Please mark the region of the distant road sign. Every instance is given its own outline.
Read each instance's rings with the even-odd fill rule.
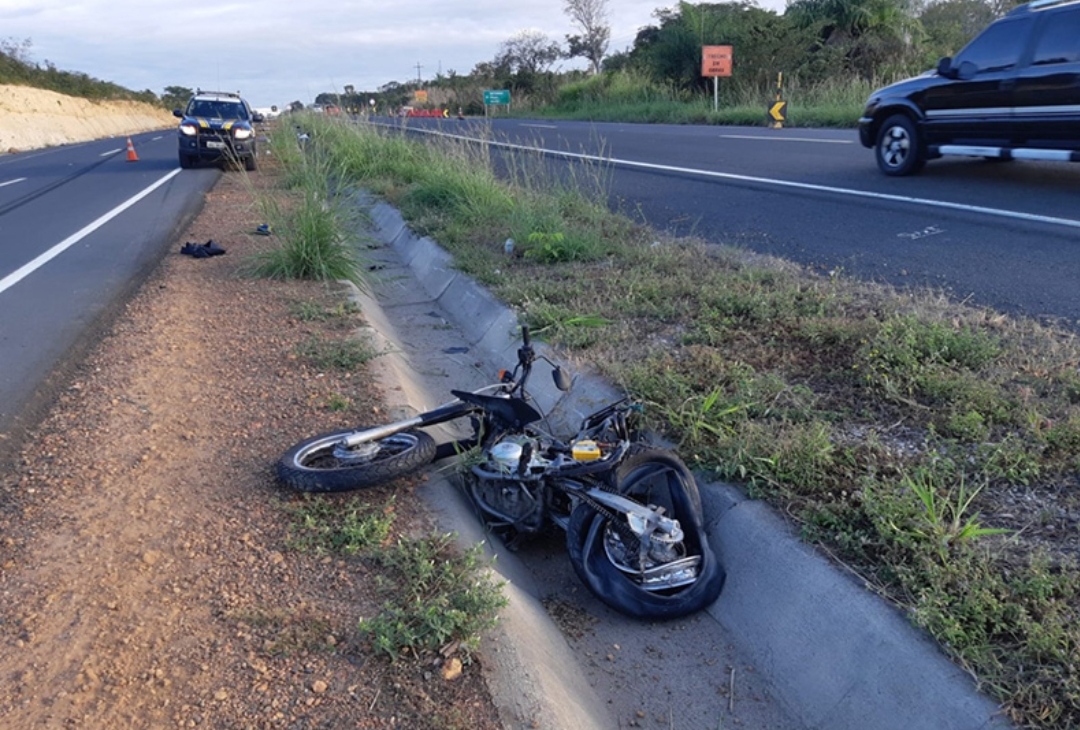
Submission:
[[[484,105],[510,105],[510,90],[486,90],[483,92],[484,96]]]
[[[706,77],[730,77],[732,73],[732,46],[728,45],[702,46],[702,75]]]

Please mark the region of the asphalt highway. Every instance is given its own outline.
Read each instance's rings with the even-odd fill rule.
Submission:
[[[591,166],[603,176],[608,203],[635,220],[677,235],[695,235],[714,243],[729,243],[801,263],[827,275],[836,272],[904,287],[931,287],[955,297],[1013,314],[1063,321],[1074,328],[1080,321],[1080,301],[1073,292],[1080,273],[1080,212],[1074,197],[1080,185],[1080,164],[1035,162],[993,162],[970,158],[948,158],[930,162],[921,174],[903,178],[889,178],[877,171],[872,152],[859,144],[854,130],[616,124],[505,119],[491,121],[407,119],[383,121],[394,127],[548,151],[550,159]]]
[[[132,136],[137,161],[129,161],[124,137],[0,156],[0,313],[0,432],[9,436],[31,422],[80,353],[94,342],[113,311],[121,305],[159,261],[164,249],[201,208],[203,196],[221,172],[212,168],[179,172],[173,132],[156,132]]]

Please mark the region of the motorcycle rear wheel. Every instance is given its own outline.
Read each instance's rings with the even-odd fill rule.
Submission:
[[[434,461],[437,446],[432,437],[422,431],[413,430],[405,431],[365,444],[351,451],[336,448],[345,436],[368,427],[362,427],[357,429],[327,433],[300,442],[287,451],[277,462],[277,477],[284,485],[305,492],[340,492],[381,485],[417,470]]]
[[[712,604],[722,591],[726,574],[708,543],[704,525],[700,496],[695,480],[683,462],[673,453],[659,449],[641,448],[630,454],[616,470],[616,480],[620,493],[642,504],[664,506],[666,516],[678,519],[683,530],[686,556],[700,556],[699,572],[695,581],[687,585],[659,591],[645,589],[613,563],[605,548],[605,535],[609,527],[609,519],[587,504],[579,504],[572,512],[567,530],[567,547],[571,562],[578,576],[599,599],[612,608],[630,617],[653,620],[668,620],[690,615]]]

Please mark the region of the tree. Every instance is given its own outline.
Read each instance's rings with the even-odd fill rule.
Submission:
[[[179,86],[167,86],[164,90],[161,100],[163,106],[168,109],[183,108],[194,92],[190,88]]]
[[[670,84],[682,92],[704,91],[711,85],[701,74],[701,54],[703,45],[732,45],[734,50],[733,77],[724,81],[722,93],[734,93],[739,89],[754,90],[767,87],[780,71],[791,72],[803,60],[809,34],[794,31],[791,23],[775,13],[745,0],[738,2],[692,4],[688,2],[654,12],[659,24],[639,30],[628,59],[618,59],[622,65],[645,73],[658,82]]]
[[[524,95],[550,95],[557,84],[551,69],[554,63],[565,55],[558,44],[539,31],[527,30],[518,33],[500,46],[499,52],[493,62],[495,84],[506,86]]]
[[[17,62],[24,65],[33,65],[31,61],[30,50],[32,47],[32,41],[29,37],[19,41],[12,37],[0,40],[0,53],[7,56]]]
[[[926,62],[933,63],[939,56],[952,56],[958,51],[980,31],[999,15],[994,7],[983,0],[940,0],[926,6],[920,17],[926,36],[924,55]]]
[[[567,35],[568,57],[585,57],[590,63],[592,73],[599,73],[610,39],[610,26],[607,22],[607,0],[566,0],[564,10],[575,26],[581,30],[581,35]]]
[[[548,71],[554,63],[564,55],[558,44],[539,31],[526,30],[520,32],[502,44],[494,62],[495,66],[506,66],[513,72],[519,74],[536,74]]]
[[[889,65],[902,69],[906,63],[912,61],[916,53],[917,41],[921,39],[922,27],[918,19],[914,17],[906,0],[792,0],[785,15],[799,28],[816,30],[823,46],[840,49],[849,67],[866,78],[872,78]]]

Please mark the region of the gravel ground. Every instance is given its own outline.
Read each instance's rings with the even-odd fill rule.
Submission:
[[[208,195],[205,207],[60,394],[0,479],[0,728],[498,728],[497,714],[481,675],[482,656],[465,663],[463,674],[447,681],[440,656],[411,656],[392,663],[371,653],[357,629],[359,620],[376,612],[379,600],[371,589],[374,568],[361,558],[322,555],[290,548],[288,507],[301,499],[276,485],[271,468],[280,452],[304,436],[377,417],[381,397],[371,390],[362,367],[350,372],[322,371],[297,354],[298,346],[313,336],[346,337],[357,321],[335,326],[298,317],[302,306],[335,307],[346,298],[340,288],[311,282],[270,283],[237,275],[246,258],[268,239],[248,234],[261,222],[242,172],[229,172]],[[395,532],[418,535],[432,525],[419,500],[407,498],[415,484],[400,481],[396,486]],[[213,238],[228,254],[199,260],[178,254],[181,244]],[[267,164],[247,179],[258,188],[274,185],[274,172]],[[390,492],[375,490],[362,498],[385,501]],[[358,496],[330,497],[344,504]]]

